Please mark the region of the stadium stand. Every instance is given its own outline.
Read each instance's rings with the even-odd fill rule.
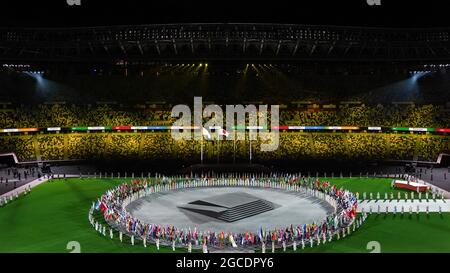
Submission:
[[[110,158],[123,159],[145,159],[149,160],[168,159],[178,159],[193,163],[197,162],[200,157],[200,141],[176,141],[172,139],[170,133],[75,133],[71,134],[48,134],[4,136],[0,138],[1,152],[15,151],[21,161],[42,160],[85,159],[106,159]],[[260,152],[259,149],[254,148],[253,152],[255,161],[318,159],[331,159],[336,158],[352,160],[356,159],[373,160],[383,160],[388,159],[411,160],[416,159],[434,161],[442,151],[450,150],[450,137],[446,136],[406,134],[362,133],[280,133],[280,148],[274,152]],[[219,143],[215,141],[205,142],[204,150],[206,155],[212,158],[219,156],[224,160],[232,161],[234,156],[238,158],[247,158],[249,151],[249,141],[236,141],[236,147],[234,151],[234,142],[224,140]],[[260,142],[252,141],[253,148],[258,146]]]

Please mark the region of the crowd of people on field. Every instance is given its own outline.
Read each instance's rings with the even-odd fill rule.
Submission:
[[[124,183],[108,191],[93,204],[90,213],[91,223],[95,226],[93,212],[98,211],[109,224],[125,234],[137,239],[156,242],[158,248],[161,241],[175,245],[204,245],[217,247],[232,246],[258,246],[271,243],[284,245],[294,243],[309,244],[330,241],[338,232],[349,233],[348,226],[356,221],[358,226],[362,224],[364,217],[356,219],[357,199],[350,191],[339,189],[328,182],[310,177],[302,177],[294,175],[274,176],[248,177],[225,176],[217,177],[157,177],[151,180],[143,179],[136,179],[128,183]],[[262,227],[258,230],[240,233],[208,230],[201,230],[196,227],[181,228],[170,225],[159,225],[155,223],[145,223],[126,212],[125,205],[141,197],[158,192],[186,188],[220,186],[235,186],[273,188],[295,191],[302,191],[318,197],[320,192],[329,198],[328,202],[336,209],[321,221],[312,223],[271,228]]]

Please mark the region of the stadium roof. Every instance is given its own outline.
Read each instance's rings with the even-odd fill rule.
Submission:
[[[192,23],[196,22],[207,23],[215,22],[228,23],[232,22],[285,23],[322,25],[402,27],[427,27],[450,26],[448,19],[448,8],[445,1],[439,0],[377,0],[382,5],[368,5],[375,0],[317,0],[311,1],[301,0],[297,1],[287,0],[268,1],[252,0],[237,0],[215,1],[207,0],[185,1],[175,0],[153,1],[131,0],[122,1],[102,0],[78,0],[81,5],[68,6],[67,0],[48,0],[30,1],[2,0],[2,15],[0,19],[0,26],[17,27],[50,27],[151,24],[158,23]]]
[[[327,26],[312,25],[245,23],[199,23],[195,24],[163,24],[90,27],[50,28],[0,28],[0,61],[8,62],[26,61],[30,62],[55,61],[84,62],[153,61],[189,60],[264,60],[281,61],[285,60],[340,61],[444,61],[450,60],[450,28],[417,28],[413,29],[391,28]]]

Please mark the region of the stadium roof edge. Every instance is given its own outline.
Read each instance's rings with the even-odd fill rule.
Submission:
[[[288,28],[286,27],[305,28],[319,28],[338,29],[383,31],[408,31],[412,32],[417,31],[450,31],[450,27],[425,27],[417,28],[395,27],[385,27],[363,26],[339,25],[327,25],[305,24],[272,23],[222,23],[177,23],[155,24],[117,25],[80,26],[72,27],[0,27],[0,30],[46,30],[50,31],[67,30],[86,30],[97,29],[120,28],[131,28],[154,27],[174,27],[212,26],[248,26],[271,27],[281,27]]]

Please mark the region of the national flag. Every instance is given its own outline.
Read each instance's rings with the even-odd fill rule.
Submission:
[[[255,235],[252,233],[250,233],[250,240],[251,244],[254,244],[255,242]]]
[[[358,206],[354,205],[352,209],[352,217],[355,218],[357,214],[357,208],[356,207]]]
[[[194,229],[193,236],[196,241],[198,238],[197,228],[195,227]]]
[[[100,210],[103,215],[107,209],[107,207],[105,203],[103,202],[101,202],[100,205]]]
[[[233,247],[233,248],[237,248],[238,247],[234,240],[233,236],[230,232],[229,238],[229,242],[230,241]]]
[[[271,237],[272,241],[276,241],[277,237],[276,228],[272,233],[272,239]]]
[[[212,138],[210,133],[206,128],[202,127],[202,136],[208,138],[206,139],[211,140]]]
[[[218,133],[219,136],[223,136],[227,137],[229,136],[229,132],[224,129],[221,128],[218,132]]]
[[[258,231],[258,236],[262,242],[263,240],[263,234],[262,227],[260,227],[260,229]]]

